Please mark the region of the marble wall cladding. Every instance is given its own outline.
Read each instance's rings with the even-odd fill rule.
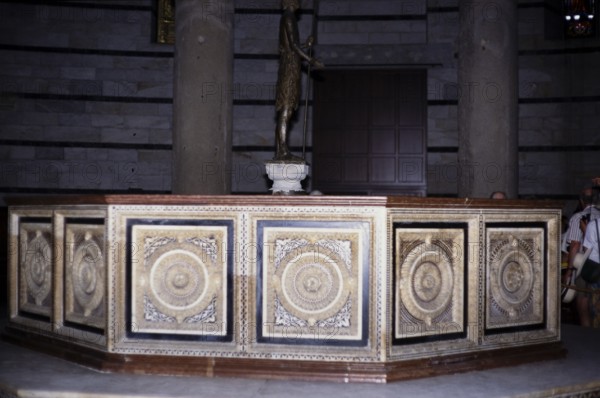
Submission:
[[[394,297],[394,340],[406,338],[450,334],[464,332],[465,308],[466,301],[464,296],[467,270],[464,253],[459,248],[464,246],[466,224],[462,226],[458,224],[451,228],[442,228],[416,224],[412,227],[404,228],[398,225],[394,228],[395,260],[393,289]]]
[[[513,212],[501,216],[494,212],[464,212],[460,215],[436,210],[430,212],[418,211],[411,213],[393,208],[390,215],[391,231],[393,235],[393,255],[389,282],[391,290],[390,306],[392,334],[389,350],[391,358],[417,357],[430,350],[466,350],[475,345],[497,346],[526,344],[539,338],[545,339],[552,335],[557,336],[559,325],[557,314],[558,279],[557,235],[558,219],[556,214],[533,215],[529,212]]]
[[[58,338],[83,344],[104,347],[106,342],[104,331],[106,327],[107,287],[106,247],[105,226],[106,213],[98,209],[91,208],[87,211],[60,209],[21,208],[10,212],[9,303],[11,321],[36,333],[49,334]]]
[[[392,256],[389,260],[388,285],[390,289],[388,301],[390,317],[390,336],[387,356],[392,359],[401,359],[421,357],[427,352],[442,350],[464,352],[475,345],[478,337],[478,269],[481,263],[478,254],[480,243],[480,214],[466,210],[460,214],[437,209],[408,211],[400,209],[391,209],[388,216]]]
[[[227,226],[196,225],[192,222],[187,225],[146,225],[131,223],[131,245],[136,248],[131,252],[131,323],[135,325],[135,332],[162,334],[208,334],[216,336],[225,336],[229,326],[227,322],[228,293],[231,289],[227,282],[230,273],[227,258],[229,238]]]
[[[464,207],[402,208],[365,205],[347,206],[291,205],[172,205],[131,205],[15,207],[10,209],[11,245],[19,249],[10,251],[10,324],[16,327],[118,354],[133,354],[369,362],[422,358],[439,352],[466,353],[482,347],[499,348],[555,341],[559,338],[558,260],[560,210],[510,208],[506,210]]]
[[[261,299],[257,304],[258,323],[257,334],[257,343],[289,343],[293,341],[297,344],[324,345],[335,342],[340,345],[367,345],[369,308],[369,265],[371,257],[369,242],[369,223],[330,221],[295,221],[257,220],[257,234],[262,249],[258,257],[256,296]]]
[[[507,223],[503,226],[497,224],[489,225],[486,229],[486,244],[487,250],[486,257],[486,329],[493,329],[541,324],[543,320],[545,304],[543,300],[544,295],[545,263],[542,255],[545,251],[544,244],[544,225],[539,225],[536,229],[534,225],[521,227]]]
[[[381,272],[385,260],[384,213],[379,209],[367,207],[355,208],[336,208],[315,208],[315,213],[301,209],[283,208],[249,214],[249,235],[262,246],[256,262],[249,264],[248,275],[256,275],[256,279],[251,277],[249,283],[249,303],[255,310],[249,313],[250,323],[257,325],[247,350],[257,357],[264,357],[275,351],[279,358],[292,358],[312,360],[361,361],[377,361],[385,354],[381,337],[383,310]]]
[[[238,346],[234,334],[240,327],[234,315],[240,299],[237,289],[239,276],[237,255],[240,243],[238,234],[239,222],[237,213],[216,207],[207,208],[174,206],[170,209],[163,206],[114,206],[108,210],[112,214],[109,230],[110,240],[120,243],[109,264],[111,272],[107,282],[111,301],[108,308],[110,316],[108,325],[109,349],[115,352],[156,353],[171,355],[184,355],[231,356]]]
[[[53,235],[51,218],[42,218],[26,217],[19,221],[18,240],[20,256],[18,263],[18,310],[28,314],[39,315],[50,319],[52,309],[53,285],[54,274],[52,265],[53,251]]]
[[[64,247],[65,251],[64,290],[64,321],[104,329],[106,322],[106,277],[107,273],[105,255],[105,228],[103,219],[89,220],[83,219],[77,223],[67,222],[65,226],[65,239]],[[96,224],[85,224],[86,221],[100,221]]]
[[[109,289],[114,295],[109,329],[114,352],[206,355],[227,357],[238,356],[261,358],[315,359],[319,357],[342,360],[357,357],[372,361],[382,355],[374,316],[381,316],[380,300],[373,301],[377,291],[376,276],[385,257],[375,253],[375,242],[384,242],[375,231],[377,225],[383,226],[382,211],[371,208],[272,208],[202,207],[116,206],[109,211],[113,214],[111,239],[125,241],[125,250],[120,251],[115,261]],[[123,262],[127,266],[115,268]]]
[[[493,214],[486,217],[483,228],[485,268],[481,278],[485,283],[480,292],[485,299],[480,303],[483,307],[482,314],[484,320],[481,324],[482,330],[482,343],[487,345],[517,343],[545,336],[557,329],[559,297],[558,282],[559,277],[558,256],[560,243],[556,239],[555,232],[560,225],[557,220],[548,219],[544,222],[528,213],[507,218]]]

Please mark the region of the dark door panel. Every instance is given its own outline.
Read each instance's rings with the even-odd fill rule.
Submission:
[[[395,194],[424,195],[426,190],[426,135],[427,129],[426,70],[326,70],[320,71],[315,81],[313,141],[313,188],[326,193],[367,194]]]

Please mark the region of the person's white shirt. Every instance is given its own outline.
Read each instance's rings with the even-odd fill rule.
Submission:
[[[600,253],[598,245],[598,236],[600,233],[600,229],[599,220],[597,219],[589,222],[587,226],[583,243],[583,247],[586,249],[591,248],[592,250],[588,258],[600,264]]]
[[[570,218],[569,223],[569,227],[566,234],[566,240],[567,246],[573,241],[582,242],[583,236],[580,226],[580,222],[581,218],[585,215],[590,215],[590,221],[600,217],[600,210],[592,205],[588,205],[585,209],[581,211],[576,213]]]

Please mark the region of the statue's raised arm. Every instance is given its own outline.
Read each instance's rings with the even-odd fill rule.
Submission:
[[[282,0],[283,13],[280,24],[279,37],[279,50],[280,56],[278,76],[276,91],[276,110],[278,114],[276,132],[276,152],[274,160],[298,162],[304,162],[301,158],[292,155],[289,150],[287,140],[290,121],[299,104],[300,95],[301,65],[302,59],[316,68],[322,68],[323,64],[302,49],[312,47],[314,40],[310,35],[304,46],[300,44],[297,21],[295,13],[299,8],[299,0]]]

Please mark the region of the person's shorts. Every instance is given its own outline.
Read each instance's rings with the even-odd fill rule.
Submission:
[[[587,283],[580,275],[575,281],[575,286],[582,289],[596,289],[600,288],[600,283],[592,283],[594,284]],[[579,291],[576,293],[590,297],[591,297],[592,293],[590,292]]]

